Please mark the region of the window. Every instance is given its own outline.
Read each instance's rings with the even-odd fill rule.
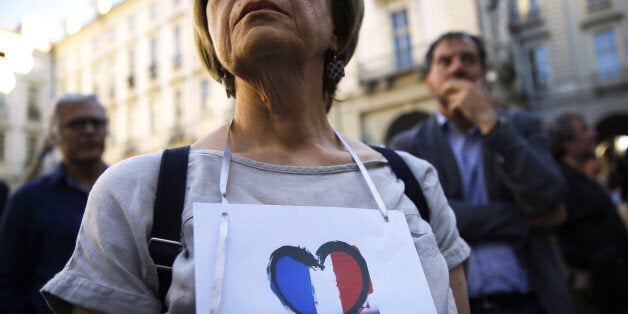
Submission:
[[[127,140],[131,140],[134,139],[134,136],[136,132],[133,132],[138,130],[137,125],[137,108],[135,103],[130,103],[127,105],[126,112],[126,124]]]
[[[26,156],[25,165],[30,164],[30,163],[34,157],[35,156],[38,139],[34,136],[28,136],[26,140]]]
[[[548,82],[549,76],[549,64],[546,49],[544,45],[538,45],[529,50],[533,81],[535,89],[542,89],[546,87]]]
[[[112,101],[115,97],[115,79],[112,77],[110,77],[109,82],[109,97]]]
[[[180,26],[176,26],[174,30],[174,34],[173,35],[174,39],[174,43],[175,53],[173,63],[175,68],[178,68],[181,64],[182,60],[181,45],[180,46],[181,38],[181,30]]]
[[[180,90],[176,90],[174,93],[174,122],[170,139],[170,142],[172,143],[183,140],[184,135],[183,125],[182,118],[182,95]]]
[[[406,69],[413,65],[412,50],[412,45],[411,45],[409,28],[407,15],[407,11],[405,9],[400,11],[395,12],[391,14],[394,43],[396,66],[399,69]]]
[[[134,71],[135,65],[135,53],[134,49],[131,49],[128,54],[128,72],[127,83],[129,88],[133,88],[135,85]]]
[[[540,8],[539,0],[517,0],[515,9],[519,18],[519,22],[526,23],[532,22],[540,18],[540,12],[541,6]]]
[[[27,119],[31,121],[39,121],[41,115],[39,107],[40,87],[30,84],[27,90]]]
[[[538,18],[540,14],[540,10],[538,0],[530,0],[529,3],[529,15],[530,19]]]
[[[208,109],[209,86],[209,82],[207,80],[203,80],[201,83],[201,109],[204,110]]]
[[[107,32],[107,39],[109,43],[114,43],[116,38],[116,30],[115,26],[111,26],[111,27]]]
[[[149,101],[149,128],[151,132],[152,133],[156,131],[157,117],[156,118],[158,105],[155,103],[157,102],[156,97],[151,97]]]
[[[174,107],[175,113],[175,122],[178,126],[180,124],[180,120],[182,115],[181,100],[181,92],[177,90],[178,91],[175,91],[174,99],[174,103],[175,109]]]
[[[7,113],[6,102],[6,98],[5,94],[0,92],[0,116],[5,116]]]
[[[156,5],[155,3],[151,3],[149,7],[149,11],[150,19],[154,20],[157,16],[157,10]]]
[[[593,37],[594,51],[597,67],[597,74],[598,78],[603,80],[619,76],[620,72],[620,69],[614,33],[611,29],[607,29],[594,33]]]
[[[135,18],[134,16],[130,16],[127,22],[128,26],[127,28],[129,33],[133,33],[135,30]]]
[[[586,0],[586,5],[587,13],[592,13],[608,9],[612,7],[611,1],[609,0]]]
[[[150,61],[151,59],[149,71],[150,77],[152,79],[153,79],[157,77],[157,56],[158,44],[157,39],[153,38],[155,39],[151,39],[150,44]]]

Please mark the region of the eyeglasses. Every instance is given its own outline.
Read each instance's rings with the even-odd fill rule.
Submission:
[[[95,130],[103,130],[106,126],[109,120],[100,118],[78,118],[80,119],[75,119],[68,122],[64,126],[78,132],[78,131],[82,131],[86,128],[88,124],[92,126]]]

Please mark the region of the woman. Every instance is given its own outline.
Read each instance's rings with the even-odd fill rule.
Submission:
[[[225,143],[232,147],[229,194],[231,203],[377,208],[351,157],[326,118],[338,82],[342,76],[338,71],[354,52],[363,13],[363,0],[280,0],[262,1],[244,0],[222,1],[195,0],[195,37],[200,56],[212,76],[224,84],[228,95],[236,98],[236,108],[233,122],[222,126],[193,144],[189,161],[182,241],[187,247],[173,264],[173,281],[167,297],[170,312],[193,312],[195,301],[191,202],[220,203],[219,181]],[[148,255],[146,238],[152,223],[151,215],[160,158],[160,153],[137,157],[114,165],[100,179],[90,196],[76,250],[66,268],[44,287],[43,292],[53,309],[65,309],[72,305],[81,310],[124,312],[157,312],[161,308],[156,296],[157,279],[154,264]],[[443,255],[435,264],[424,266],[437,309],[441,312],[455,312],[448,277],[459,305],[466,312],[466,285],[461,265],[469,253],[469,248],[458,235],[453,214],[447,204],[434,170],[430,165],[407,154],[403,154],[424,189],[431,212],[431,224]],[[430,225],[420,219],[416,208],[403,193],[403,185],[390,170],[382,156],[363,143],[347,138],[348,145],[366,165],[388,208],[403,210],[410,229],[415,236],[431,234]]]

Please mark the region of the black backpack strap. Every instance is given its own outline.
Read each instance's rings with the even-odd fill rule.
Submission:
[[[396,176],[404,182],[405,186],[404,194],[413,201],[413,202],[418,209],[422,218],[429,223],[430,217],[426,199],[416,178],[407,164],[395,150],[388,148],[371,145],[372,148],[379,152],[388,160],[389,164]]]
[[[162,310],[166,311],[165,298],[172,279],[172,265],[177,255],[182,251],[184,247],[180,240],[182,213],[184,205],[189,149],[190,145],[178,148],[168,149],[163,152],[160,167],[154,209],[153,224],[148,244],[149,252],[151,257],[157,266],[157,270],[159,282],[159,294],[162,305]]]

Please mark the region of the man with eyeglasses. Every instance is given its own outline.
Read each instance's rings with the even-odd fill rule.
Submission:
[[[43,176],[24,185],[11,197],[0,221],[0,313],[51,313],[38,290],[50,279],[61,270],[72,254],[89,192],[97,179],[107,167],[101,158],[105,148],[108,121],[104,107],[94,95],[66,95],[57,101],[51,116],[50,125],[50,136],[54,144],[61,152],[62,160],[54,172]]]

